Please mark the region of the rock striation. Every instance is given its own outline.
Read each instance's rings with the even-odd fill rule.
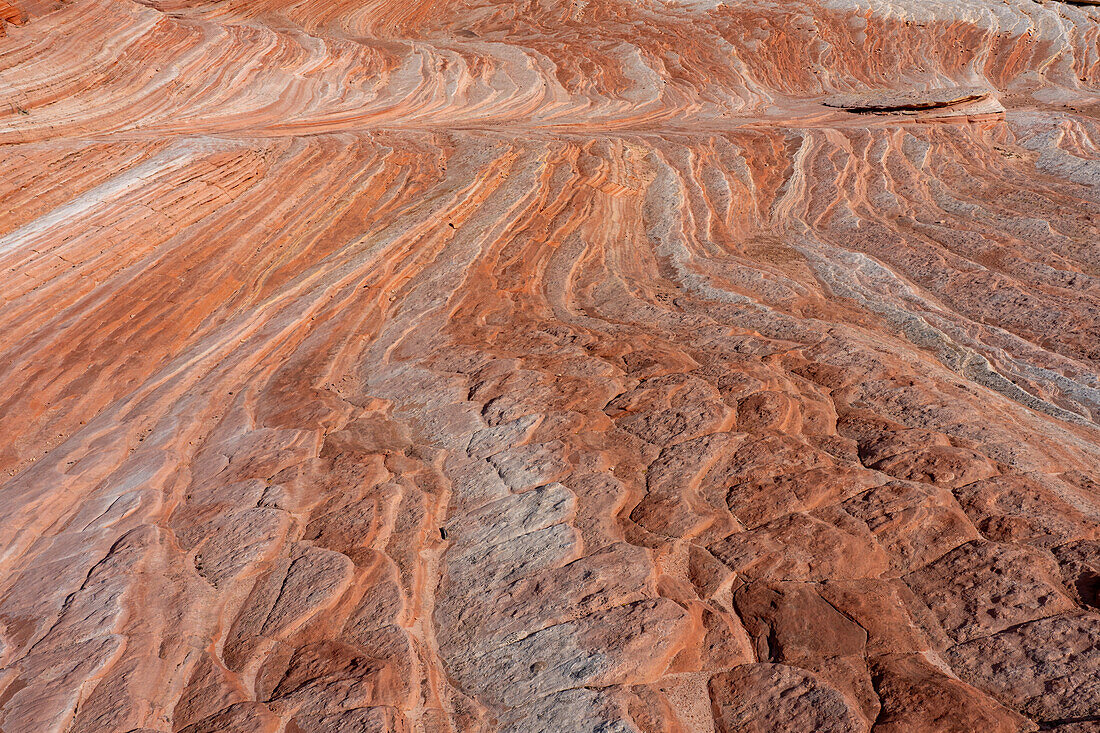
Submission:
[[[0,3],[0,541],[0,730],[5,732],[735,732],[1090,731],[1100,726],[1100,65],[1100,9],[1027,0],[682,0],[5,0]]]

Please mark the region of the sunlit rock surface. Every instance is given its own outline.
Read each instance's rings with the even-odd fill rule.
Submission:
[[[1097,731],[1100,712],[1100,7],[1028,0],[652,0],[0,0],[0,731],[372,732]]]

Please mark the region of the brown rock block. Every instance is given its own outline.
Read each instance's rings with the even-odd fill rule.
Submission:
[[[392,531],[397,520],[398,508],[406,491],[396,482],[387,482],[376,487],[371,487],[356,495],[335,498],[314,510],[310,523],[305,527],[304,538],[321,547],[345,554],[350,554],[361,548],[376,546]]]
[[[210,719],[233,704],[247,701],[242,690],[234,684],[229,672],[223,667],[209,654],[204,654],[196,665],[178,704],[173,708],[173,715],[178,724],[185,727],[197,722]]]
[[[954,492],[964,510],[987,539],[1000,542],[1026,542],[1048,547],[1071,538],[1095,538],[1100,531],[1100,524],[1065,499],[1066,487],[1053,477],[1039,476],[1010,475],[991,478],[956,488]]]
[[[1053,549],[1053,553],[1060,565],[1063,584],[1079,605],[1087,609],[1100,609],[1100,540],[1085,540],[1067,544]]]
[[[742,399],[738,404],[737,424],[739,429],[745,432],[757,433],[770,430],[792,434],[800,434],[802,426],[801,409],[798,401],[788,394],[771,391],[761,391]]]
[[[512,643],[494,648],[480,655],[463,653],[453,655],[448,671],[464,686],[498,705],[516,707],[539,698],[582,686],[595,687],[656,679],[667,667],[675,653],[679,651],[688,628],[687,614],[675,603],[661,599],[638,602],[546,628]]]
[[[259,578],[246,599],[228,634],[224,656],[227,666],[235,671],[239,671],[248,664],[256,650],[299,629],[324,609],[335,604],[351,583],[354,566],[349,558],[339,553],[305,546],[295,560],[276,563],[274,569]]]
[[[341,635],[340,638],[352,643],[357,653],[374,661],[375,665],[384,665],[387,672],[387,685],[383,693],[390,702],[386,703],[400,710],[406,710],[417,705],[418,683],[417,677],[422,663],[422,649],[414,634],[400,624],[387,624],[368,631],[360,630],[358,634]],[[368,676],[367,667],[356,667],[354,671],[363,670],[363,677]]]
[[[921,567],[967,541],[977,539],[979,534],[947,489],[914,482],[894,481],[868,490],[846,501],[843,506],[848,513],[866,523],[879,543],[890,556],[892,573],[902,574],[912,569]]]
[[[732,515],[747,527],[756,527],[792,512],[804,512],[839,503],[852,496],[857,495],[880,483],[879,478],[867,472],[845,466],[829,465],[801,472],[781,473],[766,479],[738,483],[730,487],[725,501]]]
[[[730,456],[718,461],[702,480],[702,492],[710,498],[721,493],[721,499],[737,519],[746,526],[756,527],[792,512],[807,511],[839,502],[881,482],[874,475],[857,468],[840,464],[828,453],[792,436],[770,436],[746,441]]]
[[[936,615],[951,638],[959,643],[998,632],[1025,622],[1074,610],[1075,605],[1061,584],[1061,573],[1053,556],[1041,550],[976,540],[962,545],[926,567],[904,577],[906,581]]]
[[[889,558],[865,525],[835,505],[806,513],[791,514],[755,529],[738,532],[709,545],[707,550],[746,579],[777,580],[824,580],[830,578],[850,579],[879,577],[889,569]]]
[[[754,643],[757,655],[762,659],[796,665],[809,660],[837,656],[864,656],[867,640],[867,632],[821,597],[816,583],[771,583],[758,581],[746,584],[736,591],[734,599],[738,613]]]
[[[719,512],[700,494],[698,487],[705,473],[737,444],[737,439],[726,433],[716,433],[690,440],[665,449],[648,467],[645,474],[646,494],[630,514],[630,519],[647,531],[673,538],[693,537],[715,522]]]
[[[380,552],[360,558],[360,563],[365,569],[359,581],[369,588],[369,592],[364,594],[355,608],[349,614],[343,626],[344,632],[352,639],[392,623],[399,623],[405,620],[409,610],[407,594],[402,587],[399,570],[391,558]]]
[[[367,733],[409,733],[412,729],[406,717],[398,709],[381,707],[355,709],[341,713],[326,715],[298,715],[291,719],[286,728],[287,733],[328,733],[332,731],[352,730]]]
[[[877,733],[902,733],[928,731],[940,733],[967,733],[980,730],[1007,733],[1038,730],[1034,723],[979,691],[949,676],[929,662],[922,654],[892,654],[874,659],[872,667],[875,690],[883,706],[873,729]]]
[[[756,658],[753,653],[751,642],[740,620],[736,615],[705,606],[701,615],[703,633],[700,643],[700,670],[725,669],[754,661]]]
[[[659,493],[651,490],[634,509],[629,516],[632,521],[649,532],[672,538],[683,538],[696,536],[711,523],[711,517],[706,514],[697,513],[689,502],[678,492]]]
[[[602,548],[622,540],[624,535],[617,518],[628,497],[628,488],[613,476],[605,474],[573,474],[567,480],[567,486],[578,498],[578,514],[573,524],[580,533],[585,546],[593,548]]]
[[[710,433],[721,432],[732,427],[733,415],[717,390],[706,381],[677,375],[646,379],[634,389],[612,400],[605,409],[620,427],[648,442],[662,447]]]
[[[994,635],[979,638],[951,648],[946,656],[952,668],[962,679],[1040,723],[1049,724],[1087,722],[1100,711],[1100,680],[1094,672],[1100,663],[1100,618],[1089,612],[1046,618],[1018,625]]]
[[[400,681],[395,675],[395,670],[382,661],[366,656],[350,645],[324,641],[297,648],[290,657],[286,669],[268,697],[272,709],[307,717],[336,714],[352,709],[394,705],[399,702],[400,693],[395,694]]]
[[[911,430],[887,435],[860,445],[860,456],[865,465],[900,479],[930,483],[952,488],[965,485],[995,475],[999,472],[994,463],[985,456],[971,449],[951,445],[945,436],[921,430]]]
[[[536,573],[493,591],[472,588],[462,595],[440,599],[435,611],[435,621],[438,625],[437,639],[444,649],[467,647],[475,639],[483,643],[496,644],[512,643],[535,630],[605,611],[612,608],[643,600],[654,595],[653,567],[646,552],[642,548],[620,542],[560,567]]]
[[[875,720],[878,712],[878,702],[871,685],[864,658],[866,652],[867,632],[823,599],[815,583],[773,583],[753,582],[742,587],[733,595],[737,611],[753,641],[758,659],[795,666],[814,672],[818,677],[856,703],[865,720],[869,723]]]
[[[252,731],[259,733],[273,733],[278,730],[282,724],[280,718],[267,711],[266,707],[259,703],[251,702],[242,702],[230,706],[216,714],[181,729],[181,733],[218,733],[229,730]]]
[[[728,592],[728,584],[732,583],[736,573],[705,549],[693,544],[688,547],[688,576],[700,597],[705,599],[710,598],[721,591],[724,586]]]
[[[869,726],[841,693],[823,683],[812,673],[782,664],[749,664],[712,677],[708,686],[717,730],[721,733],[750,733],[801,732],[806,730],[853,733],[869,730]]]
[[[210,525],[204,528],[207,538],[197,546],[194,552],[194,562],[196,570],[215,587],[223,585],[239,575],[247,572],[258,563],[270,558],[280,549],[290,529],[290,519],[286,513],[262,507],[257,507],[226,516],[222,515]]]
[[[889,580],[868,579],[864,580],[831,580],[820,585],[818,592],[830,605],[860,626],[867,633],[866,650],[872,656],[890,653],[923,652],[931,650],[941,651],[951,644],[934,615],[903,581],[895,579]]]

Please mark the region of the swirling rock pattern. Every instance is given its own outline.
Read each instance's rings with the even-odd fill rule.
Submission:
[[[6,733],[57,731],[664,731],[1087,731],[1100,724],[1100,95],[1100,8],[1026,0],[523,0],[0,0],[0,559],[0,728]]]

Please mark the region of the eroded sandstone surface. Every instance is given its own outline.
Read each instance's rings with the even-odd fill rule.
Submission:
[[[1029,0],[523,0],[0,0],[0,724],[2,732],[710,732],[1100,731],[1100,8]]]

